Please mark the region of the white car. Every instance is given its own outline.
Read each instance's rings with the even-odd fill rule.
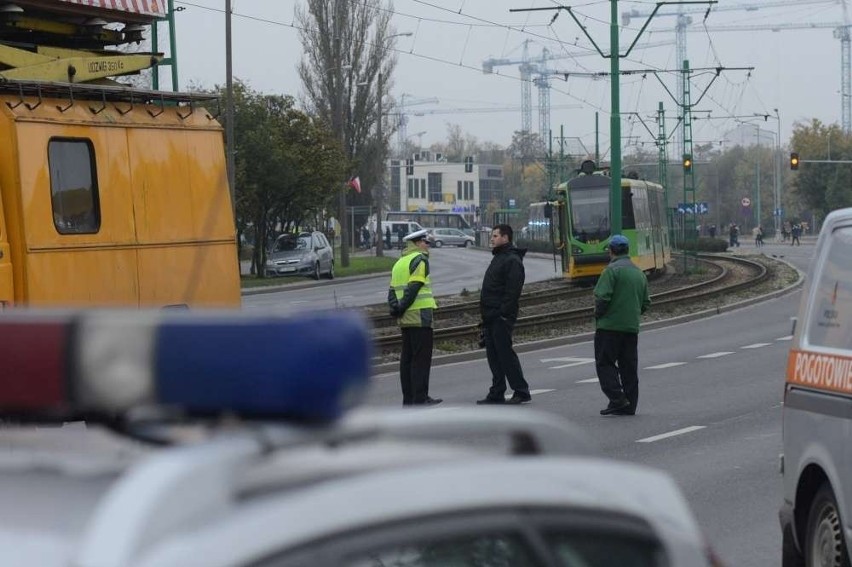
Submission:
[[[6,425],[0,433],[0,566],[144,567],[228,567],[377,566],[475,566],[596,567],[600,566],[705,567],[713,564],[695,520],[676,484],[664,472],[596,456],[572,426],[554,416],[513,408],[416,409],[342,414],[362,396],[370,377],[369,329],[353,314],[318,315],[298,322],[265,315],[158,312],[117,316],[113,314],[0,315],[0,352],[6,372],[0,382],[0,419],[26,423],[87,418],[89,424],[50,428]],[[28,337],[32,348],[12,350],[15,337]],[[108,435],[106,426],[122,435]]]

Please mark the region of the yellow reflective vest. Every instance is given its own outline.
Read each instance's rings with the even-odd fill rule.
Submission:
[[[401,301],[410,282],[422,282],[423,286],[419,290],[414,301],[399,319],[399,326],[404,327],[432,327],[433,311],[437,306],[433,296],[428,267],[428,252],[424,252],[415,247],[409,247],[404,251],[402,256],[395,264],[392,270],[390,286],[397,299]]]

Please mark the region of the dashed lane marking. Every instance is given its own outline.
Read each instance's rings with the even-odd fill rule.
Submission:
[[[530,394],[533,395],[542,394],[552,392],[556,390],[554,389],[533,389],[535,390],[530,390]]]
[[[788,341],[792,340],[793,336],[794,335],[789,335],[781,337],[774,339],[777,341]]]
[[[584,379],[586,380],[580,380],[575,383],[579,384],[592,383],[597,383],[599,382],[598,378],[594,377],[596,378]]]
[[[671,363],[666,363],[653,366],[645,367],[644,370],[654,370],[665,369],[679,366],[687,364],[686,362],[669,362]]]
[[[561,369],[595,362],[595,358],[571,357],[562,357],[560,358],[555,358],[541,359],[541,363],[556,362],[565,362],[566,364],[550,367],[550,369]]]
[[[771,345],[771,343],[755,343],[753,344],[740,347],[742,349],[755,349],[760,348]]]
[[[654,436],[640,439],[635,442],[639,443],[650,443],[677,436],[703,429],[707,426],[691,426],[685,428]]]
[[[702,359],[710,359],[717,358],[729,355],[734,354],[734,352],[728,351],[722,351],[709,354],[698,356],[695,358]]]

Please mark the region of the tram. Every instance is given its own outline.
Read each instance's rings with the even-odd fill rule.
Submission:
[[[562,267],[566,278],[575,281],[598,277],[609,262],[607,249],[612,232],[609,220],[610,210],[610,177],[607,172],[596,171],[593,162],[585,162],[578,176],[557,186],[557,201],[531,204],[529,236],[534,239],[553,239],[562,259]],[[671,257],[671,244],[666,224],[664,188],[659,184],[632,178],[622,178],[622,234],[630,241],[630,256],[635,265],[647,273],[664,270]]]

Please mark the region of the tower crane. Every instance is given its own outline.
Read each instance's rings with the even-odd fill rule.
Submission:
[[[538,107],[539,119],[538,130],[542,140],[547,140],[549,136],[551,107],[550,96],[550,81],[549,77],[555,74],[564,74],[564,72],[555,73],[548,68],[547,63],[552,60],[567,59],[596,55],[594,51],[553,53],[546,48],[542,49],[541,55],[532,59],[529,54],[529,44],[533,41],[528,39],[523,42],[521,59],[499,58],[490,58],[483,61],[482,65],[483,73],[492,74],[495,66],[518,65],[521,83],[521,130],[528,133],[532,131],[532,97],[531,88],[534,84],[538,91]],[[671,44],[670,41],[643,44],[636,48],[648,48]]]
[[[852,35],[850,31],[852,24],[848,23],[848,18],[844,12],[845,23],[831,22],[798,23],[760,24],[739,24],[712,26],[707,26],[706,30],[710,32],[730,32],[759,31],[764,30],[777,32],[787,30],[833,29],[834,37],[841,40],[841,122],[844,132],[849,133],[852,129],[852,80],[852,58],[850,58],[850,47]],[[686,32],[703,32],[706,28],[686,28]]]
[[[675,26],[676,40],[676,60],[679,67],[687,58],[686,32],[693,19],[686,14],[697,13],[707,14],[709,10],[706,6],[698,8],[687,8],[681,5],[676,12],[657,11],[654,17],[673,16],[677,18]],[[748,4],[726,5],[712,5],[712,12],[737,10],[756,11],[761,9],[791,6],[800,6],[808,4],[835,4],[837,0],[779,0]],[[629,26],[633,18],[646,18],[651,16],[652,12],[633,9],[622,13],[622,26]],[[683,107],[684,82],[687,77],[683,74],[678,75],[678,93],[680,107]],[[682,134],[679,130],[676,135],[676,146],[683,148],[683,139]]]
[[[407,117],[405,111],[406,107],[424,104],[436,104],[440,101],[435,97],[423,98],[414,97],[407,93],[403,93],[400,97],[398,105],[398,127],[397,131],[398,137],[398,152],[401,157],[408,137],[407,134]],[[425,132],[419,134],[421,137]]]

